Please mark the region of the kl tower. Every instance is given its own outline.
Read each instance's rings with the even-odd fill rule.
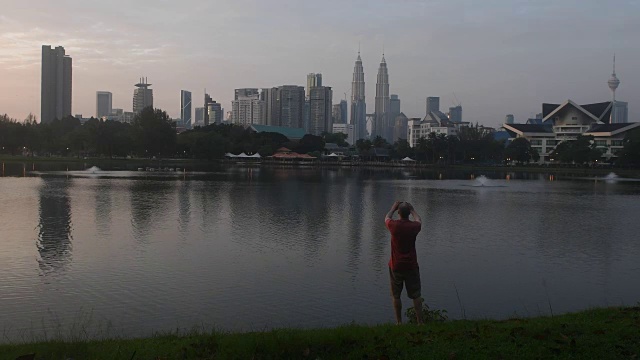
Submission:
[[[615,70],[615,56],[614,54],[613,61],[613,72],[610,79],[608,81],[608,85],[611,90],[613,95],[612,106],[610,121],[610,124],[615,122],[617,120],[615,116],[616,105],[615,94],[616,90],[620,84],[620,80],[617,78]]]

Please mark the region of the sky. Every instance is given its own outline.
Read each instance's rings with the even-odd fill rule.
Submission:
[[[334,88],[334,103],[350,96],[353,67],[360,45],[365,73],[368,111],[373,113],[376,75],[383,51],[388,65],[391,93],[400,95],[402,112],[409,117],[424,117],[426,96],[441,96],[441,111],[460,103],[463,108],[463,120],[498,127],[508,113],[514,114],[519,123],[541,111],[542,102],[560,103],[568,99],[581,103],[608,101],[612,97],[606,83],[612,72],[612,56],[616,53],[616,72],[621,81],[616,99],[629,102],[629,121],[640,121],[640,40],[640,0],[482,0],[417,1],[413,0],[272,0],[268,1],[248,0],[124,0],[97,1],[91,0],[2,0],[0,15],[0,112],[22,120],[31,112],[40,116],[41,45],[63,46],[73,59],[73,114],[95,115],[95,91],[113,92],[113,107],[131,111],[134,85],[142,75],[147,77],[154,90],[154,104],[176,119],[180,112],[180,90],[192,90],[194,107],[202,106],[205,87],[211,96],[230,111],[234,88],[306,85],[306,73],[317,72],[323,73],[323,85]]]

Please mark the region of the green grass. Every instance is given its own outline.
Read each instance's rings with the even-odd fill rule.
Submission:
[[[123,339],[69,342],[53,341],[28,344],[0,345],[0,359],[14,359],[21,355],[36,353],[35,359],[268,359],[543,359],[547,358],[570,359],[637,359],[640,354],[640,307],[597,309],[558,316],[499,321],[485,320],[462,320],[428,324],[420,326],[412,325],[346,326],[333,329],[300,330],[288,329],[249,333],[204,333],[159,335],[143,339]]]

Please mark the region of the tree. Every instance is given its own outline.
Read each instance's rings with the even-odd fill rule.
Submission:
[[[628,133],[623,141],[623,149],[619,153],[619,159],[620,163],[627,165],[640,165],[640,128]]]
[[[165,156],[174,155],[177,141],[175,129],[171,120],[167,113],[159,109],[154,109],[150,107],[146,107],[134,118],[133,127],[134,138],[138,147],[138,152],[145,156]]]
[[[325,145],[325,141],[321,136],[317,136],[309,134],[305,134],[300,141],[297,149],[299,153],[320,152],[324,151]]]
[[[409,143],[406,139],[399,139],[394,145],[393,149],[397,157],[401,158],[402,159],[406,157],[410,157],[414,155],[414,152]]]
[[[348,135],[343,133],[331,133],[323,132],[321,136],[322,136],[326,144],[327,143],[335,143],[339,146],[342,147],[346,147],[349,145],[346,141]]]
[[[520,137],[512,141],[507,147],[505,151],[505,156],[520,164],[527,163],[534,158],[534,150],[536,154],[537,152],[531,146],[530,142],[526,138]]]
[[[366,151],[370,150],[373,145],[371,141],[367,139],[360,139],[356,141],[356,147],[360,153],[366,152]]]

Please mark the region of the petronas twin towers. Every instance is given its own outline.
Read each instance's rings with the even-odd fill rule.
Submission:
[[[379,136],[390,142],[393,142],[393,124],[390,118],[390,104],[389,81],[388,71],[386,61],[383,53],[382,59],[377,75],[374,120],[371,127],[370,139]],[[358,56],[355,64],[352,83],[351,114],[351,123],[354,127],[355,139],[363,139],[367,137],[366,120],[367,116],[366,111],[365,88],[364,72],[360,52],[358,52]]]

